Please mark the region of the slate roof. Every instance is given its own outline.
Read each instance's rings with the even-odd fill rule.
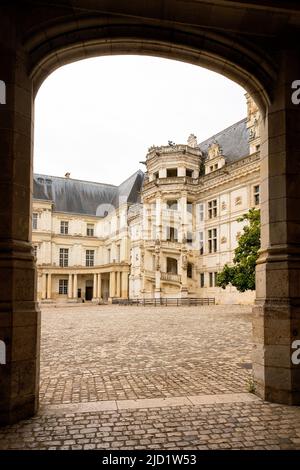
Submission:
[[[110,212],[124,203],[135,204],[141,202],[140,193],[144,178],[144,174],[140,169],[118,186],[106,184],[53,176],[34,174],[33,183],[33,195],[34,199],[54,201],[54,211],[61,212],[91,215],[96,215],[102,217],[106,216],[105,212]],[[249,155],[248,130],[246,126],[247,119],[245,118],[211,137],[198,145],[206,158],[209,146],[214,142],[218,142],[222,149],[225,160],[229,163]]]
[[[118,207],[122,203],[133,203],[140,202],[140,192],[144,177],[143,171],[139,170],[118,186],[66,178],[38,174],[34,174],[33,181],[33,198],[36,199],[53,201],[55,211],[61,212],[92,215],[96,215],[102,217],[105,215],[105,211],[109,212]]]
[[[203,153],[206,158],[207,154],[208,148],[213,142],[218,142],[222,148],[223,154],[227,163],[230,163],[234,161],[249,155],[249,131],[246,126],[247,119],[245,118],[211,137],[199,144],[199,148]]]

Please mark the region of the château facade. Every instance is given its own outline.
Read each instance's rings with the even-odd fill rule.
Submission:
[[[232,263],[239,236],[245,224],[237,222],[237,218],[253,207],[259,207],[260,156],[259,117],[258,107],[247,93],[247,117],[200,144],[192,133],[185,144],[176,145],[171,142],[165,146],[152,146],[148,151],[145,162],[146,172],[138,171],[119,186],[75,180],[68,174],[64,178],[41,175],[34,175],[34,196],[33,201],[32,238],[38,269],[38,298],[42,301],[82,301],[109,302],[112,298],[214,297],[217,303],[251,303],[254,299],[254,292],[238,293],[234,287],[229,286],[224,290],[216,286],[216,275],[226,263]]]

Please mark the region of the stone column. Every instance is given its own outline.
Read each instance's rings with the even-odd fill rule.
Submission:
[[[188,235],[187,234],[187,208],[187,193],[185,192],[183,192],[181,197],[180,200],[181,219],[182,223],[181,221],[180,233],[178,235],[178,241],[181,242],[184,240],[184,236]]]
[[[110,298],[116,297],[115,296],[115,272],[113,271],[114,272],[110,272],[110,277],[109,290],[109,294]]]
[[[1,72],[0,78],[6,86],[6,103],[0,105],[0,138],[1,160],[0,187],[0,285],[0,341],[4,341],[6,352],[6,364],[0,365],[0,424],[8,424],[31,416],[36,412],[38,403],[39,371],[40,314],[36,300],[36,271],[31,242],[32,170],[32,131],[33,127],[32,112],[33,97],[31,80],[28,75],[28,58],[20,42],[19,28],[15,26],[15,17],[17,9],[11,8],[6,15],[1,15],[0,42]]]
[[[69,274],[68,287],[68,297],[70,300],[73,296],[73,289],[72,274]]]
[[[97,286],[98,288],[97,283],[97,274],[94,274],[93,281],[93,299],[97,299],[98,295],[97,297],[97,289],[98,291]]]
[[[77,299],[78,295],[78,289],[77,285],[78,287],[77,278],[77,274],[74,274],[73,281],[73,298],[76,299]]]
[[[180,262],[181,268],[180,272],[181,278],[181,297],[187,297],[188,293],[187,276],[187,251],[183,249],[182,248],[181,260],[181,264]]]
[[[42,289],[42,300],[46,299],[46,275],[44,272],[42,275],[42,283],[41,281]]]
[[[116,274],[116,297],[120,297],[120,280],[121,272],[118,271]]]
[[[74,274],[73,277],[73,299],[77,299],[78,294],[77,281],[77,274]]]
[[[161,196],[159,193],[156,198],[156,219],[155,223],[156,229],[156,239],[162,240],[162,203]]]
[[[263,118],[261,128],[261,249],[256,272],[256,300],[254,309],[253,330],[254,343],[253,368],[256,392],[265,399],[269,401],[296,405],[300,403],[300,364],[292,364],[293,341],[300,339],[300,212],[299,208],[300,190],[300,104],[293,104],[291,97],[292,93],[292,82],[300,78],[299,50],[294,53],[282,52],[278,65],[280,71],[273,94],[273,101],[269,108],[267,115]]]
[[[47,299],[51,299],[52,284],[51,273],[48,273],[47,278],[47,296],[46,294]]]
[[[129,297],[128,292],[128,272],[122,272],[121,274],[122,278],[121,287],[121,297],[126,299],[127,298]]]
[[[101,299],[102,299],[102,282],[101,275],[99,272],[98,277],[98,298]]]

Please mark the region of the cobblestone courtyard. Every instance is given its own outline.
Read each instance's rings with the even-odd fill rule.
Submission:
[[[226,306],[173,308],[101,306],[44,308],[42,315],[41,373],[40,408],[38,416],[9,427],[0,428],[0,449],[88,449],[92,448],[133,449],[143,448],[154,449],[223,449],[227,448],[244,449],[300,449],[300,409],[266,403],[247,393],[251,384],[251,307]]]

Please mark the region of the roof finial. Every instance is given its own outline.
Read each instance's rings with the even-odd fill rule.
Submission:
[[[195,134],[191,133],[189,137],[188,136],[187,145],[193,148],[196,148],[198,144],[197,143],[197,136],[196,138]]]

